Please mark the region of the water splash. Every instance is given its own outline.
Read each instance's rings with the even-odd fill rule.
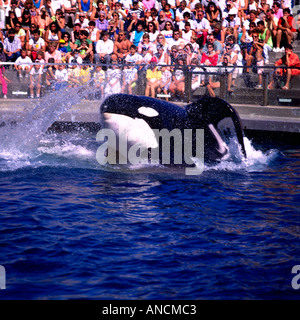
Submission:
[[[94,136],[87,137],[84,133],[60,134],[46,134],[47,129],[58,119],[61,114],[80,102],[85,97],[94,91],[93,86],[88,85],[80,88],[69,88],[51,93],[38,102],[32,101],[22,117],[15,115],[12,120],[16,120],[17,124],[0,127],[0,171],[14,170],[25,167],[33,167],[45,165],[81,167],[88,167],[107,170],[107,167],[101,167],[96,161],[96,151],[99,146],[96,142]],[[264,169],[276,155],[277,150],[271,150],[265,153],[254,148],[249,139],[244,138],[244,141],[247,154],[246,160],[241,151],[240,146],[236,139],[232,139],[229,144],[230,159],[221,162],[212,166],[205,166],[205,171],[214,170],[244,170],[248,171]],[[163,171],[169,170],[172,172],[175,168],[169,169],[162,165],[155,166],[151,165],[136,165],[119,168],[110,166],[109,170],[123,170],[131,172],[152,170]]]

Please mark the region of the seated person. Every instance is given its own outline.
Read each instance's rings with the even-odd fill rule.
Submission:
[[[284,65],[288,67],[300,67],[300,61],[298,55],[293,52],[293,48],[292,45],[287,45],[285,49],[285,55],[280,59],[275,62],[275,66],[280,66]],[[294,76],[299,76],[300,74],[300,69],[277,69],[274,74],[268,87],[268,89],[273,89],[274,85],[274,81],[279,77],[286,78],[286,80],[285,84],[282,88],[282,89],[287,90],[289,89],[290,81],[293,75]]]
[[[5,37],[3,48],[3,52],[4,52],[6,56],[6,60],[9,62],[13,62],[21,55],[20,50],[21,52],[21,42],[19,38],[17,37],[14,29],[10,29],[8,32],[8,35],[6,39]]]
[[[16,70],[17,70],[19,75],[19,79],[23,78],[23,75],[26,77],[24,78],[28,78],[29,73],[31,69],[32,65],[31,66],[32,60],[27,55],[27,54],[26,50],[21,50],[21,55],[16,61],[14,66]],[[22,74],[24,73],[26,74]]]

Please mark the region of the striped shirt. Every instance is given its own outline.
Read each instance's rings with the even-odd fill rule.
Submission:
[[[4,50],[6,50],[8,52],[13,52],[21,49],[21,43],[20,39],[16,36],[15,36],[13,41],[11,42],[10,43],[8,36],[4,41]]]

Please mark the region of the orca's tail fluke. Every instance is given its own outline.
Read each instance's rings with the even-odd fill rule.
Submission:
[[[204,97],[196,102],[190,104],[186,107],[186,111],[188,115],[189,122],[190,127],[194,127],[197,122],[203,129],[207,129],[211,131],[212,127],[218,132],[222,138],[230,137],[234,135],[236,136],[242,152],[245,158],[247,156],[244,143],[244,135],[239,115],[230,104],[220,98]],[[231,119],[232,123],[229,121],[227,121]]]

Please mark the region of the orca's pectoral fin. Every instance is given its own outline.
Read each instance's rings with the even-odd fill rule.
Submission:
[[[226,119],[230,118],[233,124],[232,129],[234,132],[228,134],[234,134],[237,138],[238,142],[240,145],[242,153],[246,158],[246,152],[244,144],[244,134],[242,128],[240,119],[238,114],[230,104],[223,100],[219,98],[204,97],[196,102],[191,104],[186,107],[186,112],[187,112],[189,121],[192,123],[192,127],[196,126],[197,124],[202,126],[204,128],[209,128],[214,137],[221,151],[223,147],[221,147],[224,136],[224,132],[221,132],[221,127],[224,128],[224,124]],[[214,127],[208,127],[211,123]],[[227,128],[229,132],[231,130]]]

